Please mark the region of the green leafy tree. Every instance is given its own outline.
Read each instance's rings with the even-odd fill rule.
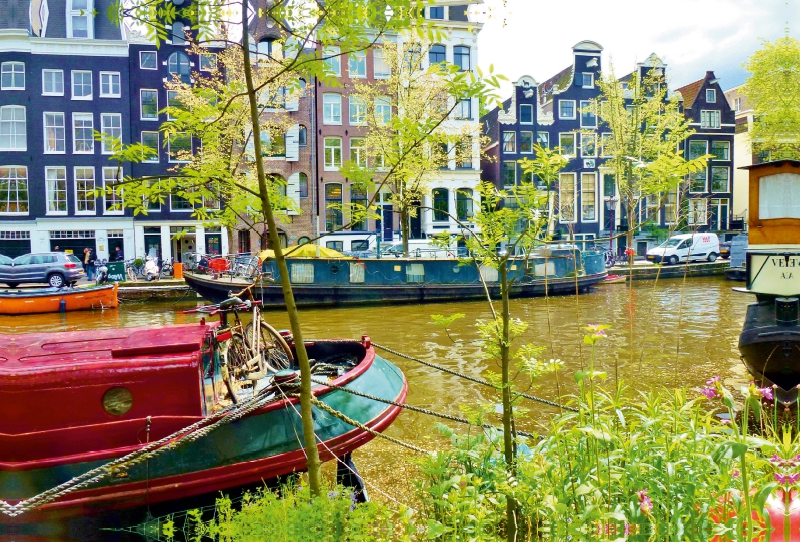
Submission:
[[[650,197],[665,198],[667,193],[675,191],[687,175],[706,167],[709,154],[688,161],[682,156],[681,143],[695,132],[689,127],[689,121],[681,111],[678,95],[669,95],[663,75],[658,70],[652,70],[642,78],[635,72],[626,85],[616,78],[612,69],[609,73],[596,81],[601,95],[588,107],[598,115],[600,123],[610,129],[610,135],[602,139],[603,155],[609,156],[604,165],[613,171],[617,188],[629,225],[626,234],[626,245],[632,248],[634,233],[640,225],[638,210],[644,199]]]
[[[752,74],[746,81],[743,91],[753,110],[753,120],[751,138],[754,152],[758,154],[766,154],[772,159],[800,159],[800,41],[787,35],[771,43],[764,43],[763,47],[752,55],[744,67]]]

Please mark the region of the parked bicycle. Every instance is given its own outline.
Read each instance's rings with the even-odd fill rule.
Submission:
[[[144,261],[141,259],[129,259],[125,261],[125,270],[126,276],[129,281],[137,281],[138,277],[144,276]]]
[[[294,359],[291,349],[283,337],[271,326],[261,318],[259,307],[262,302],[249,300],[243,301],[239,296],[233,296],[221,303],[184,311],[184,313],[201,313],[211,315],[219,315],[221,325],[216,329],[214,339],[215,345],[222,357],[222,377],[233,403],[237,403],[256,394],[258,381],[273,373],[290,368]],[[252,321],[245,326],[240,318],[240,313],[252,311]],[[233,316],[233,322],[229,324],[228,315]]]
[[[163,278],[171,277],[174,273],[174,262],[172,257],[164,259],[161,265],[160,272],[160,276]]]

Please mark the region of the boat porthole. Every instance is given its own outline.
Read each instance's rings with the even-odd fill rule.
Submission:
[[[459,273],[460,271],[460,266],[456,265],[453,268],[453,273]]]
[[[337,265],[332,265],[330,269],[331,273],[335,275],[336,274],[339,272],[339,266]]]
[[[107,390],[104,394],[102,400],[103,408],[110,414],[116,416],[121,416],[125,414],[132,408],[133,402],[132,394],[129,389],[121,386],[115,386]]]

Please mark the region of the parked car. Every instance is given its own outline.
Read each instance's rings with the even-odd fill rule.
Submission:
[[[3,255],[0,254],[0,265],[10,264],[13,260],[10,257]]]
[[[7,263],[0,262],[0,283],[4,283],[13,289],[22,283],[44,283],[54,287],[61,287],[67,284],[74,284],[85,273],[81,261],[74,255],[61,252],[49,252],[22,255]]]
[[[720,244],[717,235],[712,233],[698,233],[692,234],[675,235],[657,247],[647,251],[647,260],[657,262],[665,262],[673,265],[688,260],[706,260],[710,262],[715,261],[720,254]]]
[[[730,257],[731,247],[731,243],[729,242],[724,242],[720,243],[720,258],[726,259]]]

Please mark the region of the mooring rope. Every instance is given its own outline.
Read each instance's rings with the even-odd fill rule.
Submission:
[[[492,429],[500,431],[503,429],[488,423],[476,424],[465,418],[439,412],[382,398],[347,388],[322,381],[312,378],[312,382],[349,393],[358,396],[379,402],[403,408],[404,409],[444,419],[474,426],[477,425],[487,429]],[[534,438],[541,438],[543,437],[522,431],[516,431],[517,435]]]
[[[432,368],[457,376],[476,383],[490,387],[496,387],[486,380],[468,375],[440,365],[407,355],[384,346],[371,342],[372,346],[402,358],[417,362]],[[514,392],[514,394],[543,404],[557,408],[562,408],[574,412],[578,412],[577,408],[561,405],[555,402],[528,394],[521,392]]]

